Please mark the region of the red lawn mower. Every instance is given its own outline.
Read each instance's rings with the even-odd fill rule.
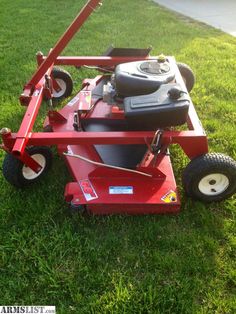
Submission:
[[[183,185],[186,192],[192,198],[207,202],[223,200],[236,192],[236,162],[228,156],[208,152],[207,138],[195,110],[189,94],[194,84],[194,75],[189,66],[175,61],[174,57],[161,55],[154,57],[150,56],[150,49],[110,48],[103,57],[63,57],[59,55],[82,25],[99,4],[99,0],[89,0],[82,10],[47,56],[37,53],[38,69],[26,85],[20,98],[21,104],[27,107],[19,132],[13,134],[9,128],[1,129],[2,147],[7,153],[3,163],[3,175],[13,186],[22,187],[39,180],[50,168],[52,161],[50,146],[56,145],[59,154],[63,156],[73,178],[73,182],[68,183],[65,188],[65,200],[69,203],[72,210],[79,211],[87,210],[95,214],[122,213],[137,214],[177,213],[180,208],[180,201],[170,159],[169,146],[173,144],[179,144],[185,153],[191,160],[183,172]],[[73,82],[69,73],[57,67],[59,65],[72,65],[76,67],[92,67],[98,70],[98,76],[83,81],[81,90],[59,111],[54,110],[53,102],[72,95]],[[41,104],[45,98],[50,106],[44,125],[44,132],[31,132]]]

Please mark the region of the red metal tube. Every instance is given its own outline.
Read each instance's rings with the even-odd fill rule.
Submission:
[[[84,65],[89,66],[114,66],[123,63],[136,61],[147,60],[156,60],[157,57],[150,57],[152,56],[144,57],[120,57],[100,56],[84,56],[80,57],[70,56],[59,56],[55,61],[55,65],[61,65],[82,66]],[[43,58],[46,60],[46,57]]]
[[[35,97],[34,95],[33,95],[23,119],[21,126],[17,134],[17,138],[15,144],[13,148],[12,153],[18,156],[22,154],[26,145],[28,137],[28,133],[30,132],[32,128],[38,113],[43,97],[43,87],[42,87],[38,90],[36,89],[34,93],[36,93]]]
[[[151,142],[156,132],[143,132],[138,132],[69,132],[35,133],[31,133],[27,140],[27,145],[39,146],[43,145],[47,146],[64,144],[65,145],[94,145],[103,144],[107,145],[111,144],[116,145],[121,144],[125,145],[134,144],[146,144]],[[208,144],[206,136],[195,131],[165,131],[163,134],[163,144],[168,145],[175,144],[179,144],[189,158],[193,158],[208,152]],[[9,146],[17,146],[20,140],[16,134],[12,133],[7,142]],[[195,145],[192,145],[193,141]]]

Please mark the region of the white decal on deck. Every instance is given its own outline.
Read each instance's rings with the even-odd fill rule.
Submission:
[[[81,189],[87,202],[98,198],[97,193],[96,193],[94,188],[91,183],[88,179],[84,179],[86,180],[80,180],[79,183]]]

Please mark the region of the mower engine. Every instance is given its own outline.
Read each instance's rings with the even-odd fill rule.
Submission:
[[[103,101],[111,105],[115,105],[124,110],[125,116],[130,129],[135,130],[155,130],[161,128],[180,125],[186,122],[190,100],[187,92],[182,90],[181,86],[175,82],[175,74],[176,65],[170,63],[168,59],[163,56],[154,60],[132,62],[120,64],[116,67],[115,71],[110,80],[103,87]]]

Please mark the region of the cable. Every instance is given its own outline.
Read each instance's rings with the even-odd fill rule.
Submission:
[[[65,155],[65,156],[78,158],[89,163],[99,166],[101,166],[114,169],[125,171],[133,173],[135,173],[148,177],[152,177],[152,175],[142,172],[135,170],[125,168],[121,167],[114,166],[98,162],[88,159],[80,155],[69,153],[64,152],[63,154]]]
[[[89,66],[83,65],[82,67],[89,69],[95,70],[102,71],[110,73],[112,73],[115,71],[111,70],[110,70],[106,68],[95,66]]]

